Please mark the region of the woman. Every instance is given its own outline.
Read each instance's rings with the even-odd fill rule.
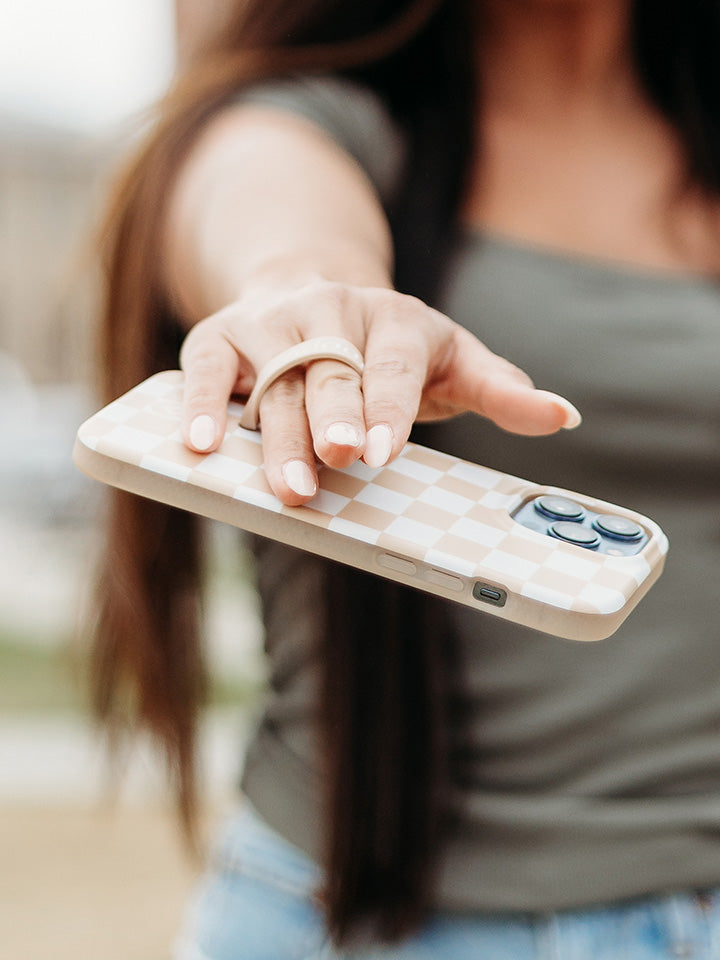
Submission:
[[[265,395],[260,410],[266,471],[280,500],[303,504],[315,493],[316,464],[384,463],[398,453],[413,424],[471,410],[521,438],[466,416],[422,429],[423,441],[496,468],[622,502],[656,518],[673,544],[664,578],[613,639],[593,646],[569,644],[413,594],[268,542],[255,545],[271,666],[271,696],[244,769],[245,812],[228,826],[178,949],[183,958],[436,957],[711,957],[720,954],[718,822],[720,647],[708,633],[720,619],[713,572],[718,562],[716,406],[720,328],[717,228],[720,158],[717,94],[720,4],[614,0],[444,0],[277,3],[244,3],[169,97],[155,132],[117,193],[109,240],[105,348],[107,394],[114,395],[180,356],[186,376],[182,436],[196,452],[218,447],[228,395],[247,393],[261,364],[293,343],[324,333],[349,338],[366,357],[363,382],[344,365],[325,360],[286,374]],[[193,714],[203,687],[196,637],[197,542],[190,518],[118,494],[112,516],[95,659],[96,709],[111,720],[132,689],[138,716],[167,746],[187,827],[193,815]]]

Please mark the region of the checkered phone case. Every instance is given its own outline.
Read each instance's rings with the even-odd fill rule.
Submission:
[[[345,469],[319,468],[319,492],[306,507],[284,506],[271,491],[265,478],[260,434],[238,426],[243,407],[231,401],[226,435],[219,451],[196,455],[183,445],[179,431],[182,373],[172,370],[151,377],[86,421],[79,429],[74,454],[77,465],[88,474],[107,483],[287,543],[553,635],[578,640],[599,640],[613,633],[661,573],[668,541],[656,523],[634,512],[598,500],[523,480],[409,442],[392,463],[374,470],[360,461]],[[648,539],[635,556],[616,556],[595,552],[522,526],[511,516],[523,503],[541,494],[566,496],[588,509],[625,518],[641,526]]]

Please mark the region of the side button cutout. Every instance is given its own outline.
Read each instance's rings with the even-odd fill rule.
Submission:
[[[377,561],[379,565],[388,569],[411,576],[414,576],[417,572],[417,568],[415,564],[404,558],[387,553],[382,553],[377,556]]]
[[[507,595],[506,591],[500,588],[477,580],[473,586],[472,594],[474,598],[478,600],[494,606],[501,607],[505,605],[507,599]]]
[[[464,592],[465,584],[460,577],[448,574],[442,571],[431,568],[427,571],[426,576],[427,581],[444,588],[459,593]]]

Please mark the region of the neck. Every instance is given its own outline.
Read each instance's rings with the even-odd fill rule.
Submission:
[[[633,73],[630,46],[630,0],[485,0],[478,30],[481,44],[481,81],[486,96],[506,106],[550,107],[554,104],[587,103],[589,99],[615,99],[619,93],[625,95],[632,84]]]

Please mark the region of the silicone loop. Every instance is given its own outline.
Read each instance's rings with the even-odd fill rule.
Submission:
[[[363,358],[359,350],[349,341],[341,337],[328,336],[313,338],[294,345],[271,359],[259,371],[255,385],[246,403],[240,422],[243,428],[257,431],[259,406],[263,395],[276,379],[289,370],[298,365],[307,365],[314,361],[331,359],[345,363],[361,375],[364,368]]]

